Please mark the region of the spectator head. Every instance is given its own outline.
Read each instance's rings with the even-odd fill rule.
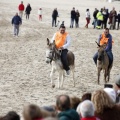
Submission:
[[[113,7],[113,10],[115,10],[115,7]]]
[[[92,98],[91,99],[95,107],[96,113],[103,113],[106,108],[112,108],[115,104],[111,98],[109,96],[104,90],[98,90],[94,92],[93,91]]]
[[[39,10],[42,10],[42,8],[39,8]]]
[[[97,11],[97,8],[95,8],[95,11]]]
[[[0,120],[20,120],[20,116],[14,111],[9,111],[11,112],[8,112],[5,116],[1,117],[0,116]]]
[[[90,100],[91,102],[91,93],[87,93],[83,94],[83,95],[81,99],[82,103],[84,100]]]
[[[83,101],[79,106],[80,108],[80,113],[78,114],[80,114],[82,118],[93,117],[94,115],[94,110],[95,112],[94,106],[92,102],[88,100]]]
[[[40,118],[42,118],[42,114],[40,109],[37,105],[31,104],[27,106],[26,106],[23,111],[23,114],[24,120],[34,120]]]
[[[18,16],[18,12],[17,13],[16,11],[15,16]]]
[[[89,11],[89,9],[86,9],[86,11]]]
[[[103,8],[101,8],[101,12],[103,12]]]
[[[21,4],[23,4],[23,1],[21,1]]]
[[[70,100],[71,108],[76,110],[77,108],[77,107],[81,101],[80,98],[73,96],[74,97],[70,97]]]
[[[57,110],[61,111],[65,111],[69,109],[70,109],[71,105],[70,107],[70,99],[68,95],[60,95],[59,97],[58,95],[56,102],[56,106]]]
[[[73,10],[75,10],[75,7],[73,7]]]

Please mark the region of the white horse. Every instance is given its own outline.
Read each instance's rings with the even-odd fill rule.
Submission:
[[[51,82],[53,89],[55,86],[55,85],[53,81],[53,73],[56,71],[58,71],[59,74],[58,79],[58,88],[63,87],[64,77],[64,72],[63,65],[61,61],[61,51],[56,48],[55,43],[50,43],[49,39],[47,37],[47,43],[46,58],[46,63],[51,63],[52,67],[51,73],[50,74]],[[74,63],[75,59],[74,54],[70,51],[68,51],[67,56],[68,62],[70,69],[72,72],[74,84],[75,87],[74,73],[74,69],[75,67]]]

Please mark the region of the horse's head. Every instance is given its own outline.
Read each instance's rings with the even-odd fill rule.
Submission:
[[[60,55],[59,49],[58,51],[55,45],[55,41],[52,43],[50,43],[50,41],[47,37],[47,44],[46,57],[46,63],[51,63],[53,59],[54,60],[58,59],[58,58]]]
[[[100,44],[96,42],[98,46],[98,58],[96,58],[100,61],[104,58],[105,52],[106,44],[100,45]]]

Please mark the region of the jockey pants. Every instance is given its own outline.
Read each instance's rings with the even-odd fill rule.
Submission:
[[[109,60],[109,67],[113,62],[113,56],[112,51],[107,51],[109,52],[106,52],[108,56]],[[93,57],[93,59],[96,65],[97,65],[98,52],[97,51]]]
[[[61,55],[61,59],[63,66],[63,67],[66,71],[70,70],[68,63],[67,56],[68,49],[67,51],[67,49],[63,49]]]

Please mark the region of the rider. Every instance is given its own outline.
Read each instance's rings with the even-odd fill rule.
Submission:
[[[105,49],[106,52],[109,58],[109,68],[113,61],[112,47],[112,36],[109,32],[109,29],[107,28],[106,27],[104,31],[99,37],[98,42],[101,46],[102,45],[106,43],[107,45]],[[96,65],[97,63],[98,52],[94,55],[93,59],[95,63]]]
[[[63,67],[66,71],[67,75],[71,74],[70,73],[70,69],[68,64],[67,55],[68,50],[66,49],[69,47],[71,39],[68,33],[65,31],[66,29],[64,25],[64,21],[60,26],[59,31],[55,33],[52,39],[52,43],[55,39],[55,44],[57,49],[61,49],[62,50],[61,55],[61,60],[63,64]]]

